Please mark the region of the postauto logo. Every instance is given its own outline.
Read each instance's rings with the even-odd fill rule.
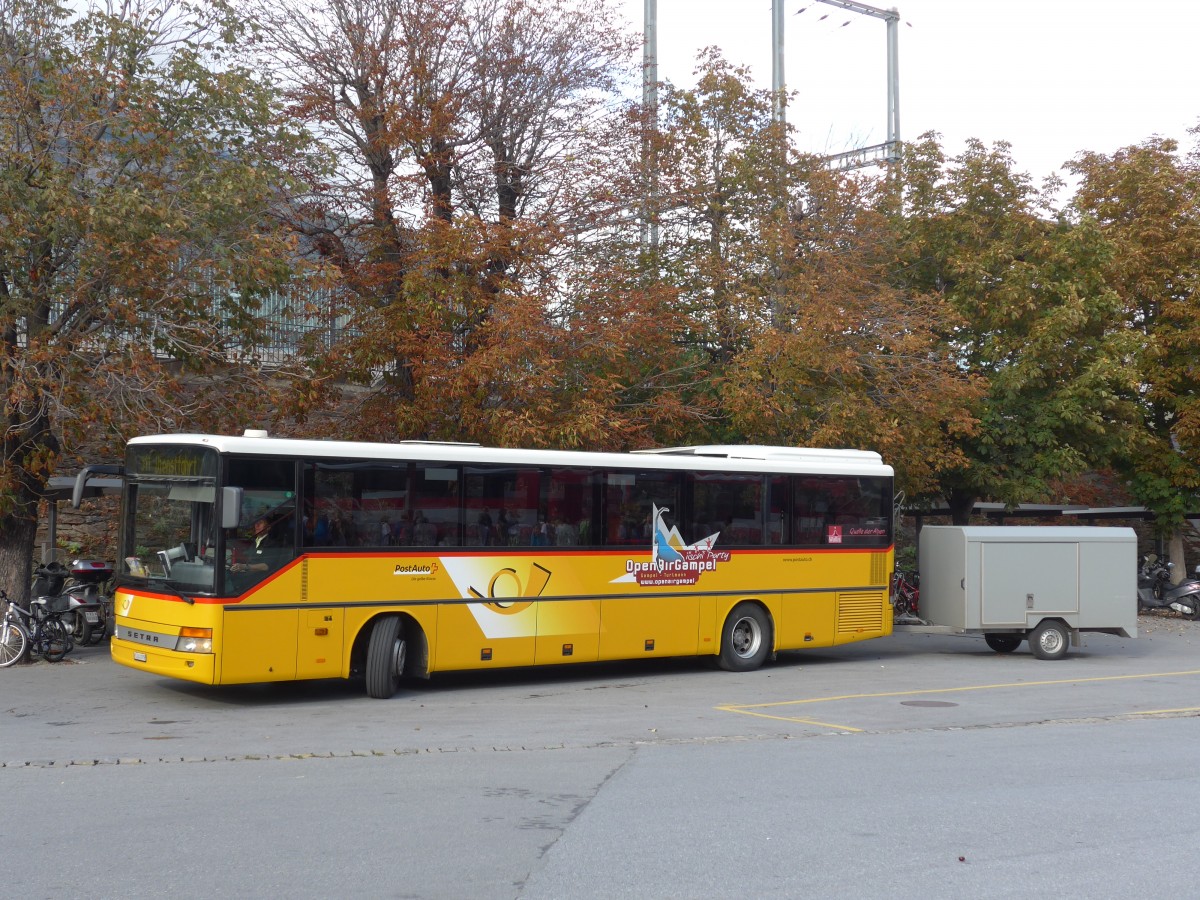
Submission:
[[[430,563],[396,564],[393,575],[400,576],[427,576],[436,574],[439,570],[439,565],[435,562]]]

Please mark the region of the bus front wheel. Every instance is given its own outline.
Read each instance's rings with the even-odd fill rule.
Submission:
[[[399,616],[386,616],[376,620],[373,626],[368,647],[365,671],[366,691],[371,698],[389,699],[397,692],[406,661],[406,642],[403,635]]]
[[[753,603],[745,602],[737,605],[727,617],[722,632],[719,666],[728,671],[748,671],[760,667],[770,653],[771,645],[771,627],[769,618],[763,608]]]

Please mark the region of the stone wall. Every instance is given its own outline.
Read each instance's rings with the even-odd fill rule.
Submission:
[[[83,501],[79,509],[74,509],[69,502],[58,502],[57,507],[57,549],[49,546],[49,515],[47,502],[43,502],[39,518],[39,528],[36,542],[35,559],[48,561],[56,557],[61,563],[76,558],[102,559],[110,563],[115,563],[120,500],[116,495]]]

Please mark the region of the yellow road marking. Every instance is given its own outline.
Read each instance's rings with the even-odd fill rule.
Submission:
[[[813,719],[772,715],[753,711],[747,708],[732,706],[719,706],[717,710],[734,712],[755,717],[816,726],[842,731],[860,732],[864,729],[822,722]]]
[[[927,695],[1026,687],[1089,683],[1200,675],[1200,669],[1169,672],[1036,681],[1002,683],[945,688],[851,694],[754,704],[729,704],[716,707],[718,711],[725,711],[758,717],[811,725],[843,731],[861,732],[863,729],[820,722],[813,719],[769,714],[758,710],[849,700]],[[1148,711],[1129,713],[1133,715],[1145,715],[1187,712],[1200,712],[1200,707],[1169,710]]]

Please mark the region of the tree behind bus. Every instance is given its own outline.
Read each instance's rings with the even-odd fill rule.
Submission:
[[[267,215],[285,181],[270,159],[297,152],[287,129],[267,128],[273,114],[271,95],[252,73],[228,62],[244,31],[219,6],[144,12],[136,4],[113,17],[96,8],[78,16],[46,0],[23,4],[0,0],[5,27],[0,45],[0,217],[0,386],[5,399],[0,492],[0,584],[16,597],[27,596],[39,506],[45,480],[87,440],[90,453],[115,452],[126,430],[179,427],[192,420],[244,417],[264,392],[234,385],[256,379],[252,365],[230,372],[225,360],[231,346],[244,351],[258,340],[257,308],[263,293],[288,282],[287,247],[271,237]],[[211,379],[200,404],[187,396],[181,375],[192,381]]]

